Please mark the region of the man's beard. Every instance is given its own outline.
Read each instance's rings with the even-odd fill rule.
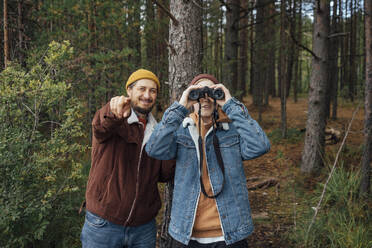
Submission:
[[[142,108],[138,106],[131,104],[132,109],[136,112],[142,114],[146,115],[151,112],[154,106],[153,104],[151,107],[150,107],[146,109],[144,108]]]

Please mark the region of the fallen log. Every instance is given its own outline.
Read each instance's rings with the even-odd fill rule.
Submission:
[[[247,179],[247,186],[248,190],[264,189],[270,187],[275,186],[279,182],[277,178],[270,177],[268,178],[252,177]]]
[[[341,135],[342,135],[341,131],[335,129],[331,127],[326,127],[325,130],[325,143],[326,145],[330,145],[337,144],[341,139]],[[306,131],[306,128],[304,128],[299,131],[304,132]]]
[[[327,145],[335,144],[339,142],[341,138],[341,132],[338,130],[334,129],[330,127],[325,129],[325,140]]]

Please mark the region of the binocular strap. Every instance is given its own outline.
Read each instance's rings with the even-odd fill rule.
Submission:
[[[214,104],[213,127],[213,145],[217,160],[223,176],[223,180],[221,188],[217,193],[210,195],[206,192],[202,178],[203,156],[204,156],[203,147],[203,143],[201,135],[201,105],[199,101],[199,114],[199,121],[198,119],[199,125],[199,136],[198,141],[200,157],[199,165],[200,173],[200,180],[201,190],[206,197],[211,198],[215,198],[222,192],[225,180],[225,175],[223,159],[221,153],[219,145],[219,141],[217,136],[216,133],[216,129],[214,129],[218,126],[216,124],[217,112],[216,108],[217,104],[216,105],[216,100],[214,100]]]

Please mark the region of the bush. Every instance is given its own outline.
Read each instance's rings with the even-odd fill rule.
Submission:
[[[314,213],[313,209],[309,207],[300,220],[298,225],[294,231],[290,234],[290,238],[294,243],[296,247],[314,247],[355,248],[372,247],[372,221],[371,214],[368,210],[368,202],[364,202],[358,195],[358,189],[360,181],[358,172],[349,171],[341,167],[336,169],[329,183],[320,209],[318,213],[317,218],[309,233],[307,233],[309,225]],[[311,206],[316,206],[324,186],[319,184],[312,198],[308,198],[308,203]]]
[[[71,56],[73,51],[68,42],[58,43],[52,42],[49,46],[46,56],[35,60],[40,62],[29,65],[29,72],[15,64],[0,73],[0,79],[0,142],[0,247],[56,247],[75,246],[80,232],[82,218],[78,218],[77,212],[84,193],[81,186],[85,184],[86,179],[81,174],[82,163],[81,156],[86,151],[86,146],[80,142],[84,136],[82,107],[79,102],[71,93],[71,86],[60,79],[69,72],[64,65]]]

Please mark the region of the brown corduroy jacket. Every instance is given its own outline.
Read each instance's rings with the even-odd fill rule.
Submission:
[[[110,102],[96,112],[92,124],[92,160],[86,192],[86,209],[115,224],[129,226],[136,226],[144,224],[155,218],[161,206],[157,183],[168,181],[174,177],[175,161],[160,161],[149,157],[146,152],[143,145],[148,139],[156,123],[154,117],[150,114],[147,121],[146,130],[143,130],[143,124],[139,122],[134,110],[128,118],[118,119],[110,112]]]

